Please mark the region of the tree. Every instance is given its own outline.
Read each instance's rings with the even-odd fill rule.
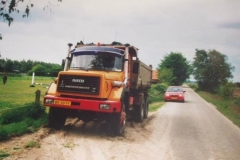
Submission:
[[[14,17],[12,17],[17,15],[15,13],[21,13],[23,18],[27,18],[29,16],[30,12],[30,9],[35,5],[32,3],[29,2],[31,1],[17,0],[1,0],[0,3],[0,19],[2,19],[8,23],[8,25],[9,27],[14,20]],[[19,3],[23,3],[25,5],[25,9],[24,7],[23,12],[21,11],[20,10],[18,6]],[[51,11],[51,6],[54,5],[49,2],[50,3],[43,8],[49,8]],[[3,38],[2,34],[0,34],[0,40],[4,39]],[[58,0],[58,2],[62,2],[62,0]]]
[[[61,65],[55,64],[51,64],[51,68],[48,73],[49,73],[49,76],[56,77],[58,76],[59,71],[63,70],[62,69]]]
[[[13,61],[12,61],[9,59],[7,59],[5,63],[5,72],[12,72],[14,66]]]
[[[7,21],[9,26],[10,26],[14,19],[12,15],[14,13],[20,13],[20,10],[18,8],[18,3],[24,3],[24,0],[2,0],[0,3],[0,18],[1,18],[5,21]],[[33,7],[33,4],[29,4],[29,1],[28,3],[26,2],[27,3],[23,13],[22,16],[24,18],[29,16],[30,11],[30,7]]]
[[[173,74],[173,69],[171,68],[172,69],[165,68],[163,70],[162,68],[160,75],[159,73],[158,77],[162,83],[167,83],[165,84],[171,85],[176,78]]]
[[[167,83],[170,85],[181,85],[189,78],[190,74],[191,66],[185,57],[180,53],[175,53],[171,52],[170,54],[166,55],[159,65],[158,66],[158,71],[160,74],[160,78],[161,76],[162,70],[164,74],[165,71],[169,73],[169,75],[168,76],[172,78],[168,79],[168,80],[172,81]],[[172,71],[172,77],[171,74],[171,69]]]
[[[29,60],[25,61],[25,60],[20,61],[8,59],[0,59],[0,72],[7,72],[12,73],[17,71],[15,70],[17,70],[22,73],[29,73],[29,75],[32,75],[32,72],[37,72],[38,76],[40,72],[41,76],[42,75],[54,76],[55,78],[57,76],[59,71],[61,71],[61,65],[52,63],[48,63],[36,61]]]
[[[228,79],[233,77],[231,72],[235,69],[230,65],[232,64],[227,63],[227,56],[215,50],[209,50],[211,51],[207,52],[204,50],[200,50],[196,49],[196,53],[194,58],[193,67],[193,74],[195,79],[197,80],[199,89],[202,90],[212,92],[216,92],[216,91],[221,84],[225,84],[228,80]]]
[[[43,65],[39,64],[38,64],[34,66],[30,72],[27,73],[30,75],[33,73],[31,72],[36,72],[34,73],[38,76],[43,76],[47,75],[47,73],[46,69]]]

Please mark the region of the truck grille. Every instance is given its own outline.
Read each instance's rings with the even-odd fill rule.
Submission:
[[[57,89],[58,92],[66,92],[73,93],[90,94],[95,94],[95,95],[99,94],[100,78],[101,77],[90,77],[84,76],[60,75],[59,81]]]

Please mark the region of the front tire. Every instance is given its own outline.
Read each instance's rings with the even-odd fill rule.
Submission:
[[[64,109],[60,108],[56,108],[50,107],[49,114],[49,124],[50,128],[53,128],[57,130],[63,129],[62,128],[64,125],[66,121],[66,113]]]
[[[126,115],[124,111],[120,112],[122,113],[115,113],[113,114],[111,119],[110,122],[110,135],[115,136],[123,136],[125,131],[126,119]]]
[[[113,113],[110,118],[109,121],[109,134],[112,136],[123,136],[125,131],[126,121],[125,104],[125,102],[123,98],[122,100],[122,108],[120,113]]]

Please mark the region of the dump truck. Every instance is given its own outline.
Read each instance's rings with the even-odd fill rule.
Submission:
[[[107,133],[111,133],[111,135],[124,135],[126,120],[131,119],[138,122],[142,122],[144,118],[148,117],[149,102],[148,101],[148,91],[151,85],[152,71],[152,65],[147,65],[140,61],[138,57],[138,51],[139,49],[129,44],[124,44],[117,42],[115,42],[108,44],[93,43],[85,44],[81,41],[72,50],[72,44],[68,44],[68,51],[66,59],[63,60],[63,70],[58,73],[58,77],[49,86],[44,97],[43,105],[49,107],[49,127],[56,129],[60,129],[65,125],[66,118],[73,117],[86,122],[98,120],[104,121],[109,125]]]

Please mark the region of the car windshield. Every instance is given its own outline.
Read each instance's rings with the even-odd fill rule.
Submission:
[[[178,87],[171,87],[167,89],[167,92],[182,92],[182,88]]]
[[[70,65],[70,69],[76,69],[93,70],[97,70],[116,71],[122,71],[123,67],[123,57],[113,53],[105,52],[98,52],[98,54],[84,54],[78,55],[80,54],[74,54]]]

